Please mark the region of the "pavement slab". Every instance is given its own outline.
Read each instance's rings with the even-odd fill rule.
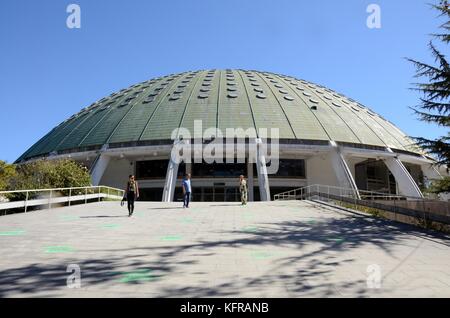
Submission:
[[[137,202],[134,216],[128,217],[127,209],[116,202],[100,202],[4,216],[0,218],[0,297],[333,297],[450,297],[450,240],[444,235],[389,221],[371,218],[306,201],[287,201],[283,202],[254,202],[242,208],[239,203],[222,203],[192,202],[192,208],[184,209],[176,203],[148,202]],[[75,268],[79,268],[79,286],[71,285]]]

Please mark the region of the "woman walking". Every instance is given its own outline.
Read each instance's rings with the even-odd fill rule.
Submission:
[[[240,178],[240,186],[239,186],[241,197],[241,203],[242,205],[246,205],[247,203],[247,198],[248,194],[247,183],[243,175],[241,175]]]
[[[129,217],[131,217],[134,211],[134,204],[135,200],[139,198],[139,189],[137,181],[135,179],[134,175],[130,175],[128,180],[127,185],[125,190],[128,207],[129,215]]]

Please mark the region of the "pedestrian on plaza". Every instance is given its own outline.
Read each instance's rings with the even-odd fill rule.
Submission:
[[[125,193],[128,206],[129,217],[131,217],[134,211],[134,206],[135,202],[139,197],[139,189],[137,181],[135,179],[134,175],[130,175],[125,189]]]
[[[183,208],[189,208],[190,198],[192,190],[191,185],[191,176],[188,172],[188,174],[186,174],[182,182],[183,196]]]
[[[247,181],[246,181],[244,176],[242,174],[240,177],[240,182],[239,186],[241,197],[241,204],[243,205],[247,205],[248,192],[247,185]]]

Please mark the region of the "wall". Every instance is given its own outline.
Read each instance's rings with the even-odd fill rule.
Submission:
[[[129,160],[127,159],[111,158],[110,163],[104,173],[101,179],[100,184],[102,185],[109,186],[122,189],[125,188],[126,183],[130,174],[134,174],[134,165],[135,164],[131,165]]]
[[[332,162],[329,154],[322,154],[309,158],[306,162],[306,174],[309,185],[319,184],[324,185],[337,186],[341,186],[338,181],[332,165]]]

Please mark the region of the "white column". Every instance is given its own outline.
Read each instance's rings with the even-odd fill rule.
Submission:
[[[247,165],[247,171],[248,177],[247,175],[248,181],[248,196],[249,202],[253,202],[254,200],[254,183],[253,168],[253,164],[252,162],[248,162]]]
[[[166,179],[163,194],[163,202],[173,202],[175,189],[176,186],[177,176],[179,164],[171,160],[170,159],[166,175]]]
[[[171,152],[171,154],[167,170],[165,184],[163,192],[163,196],[162,201],[165,202],[173,202],[176,185],[178,171],[179,165],[179,159],[178,152],[179,150],[177,141],[175,142]]]
[[[100,182],[103,175],[110,161],[110,157],[103,154],[100,154],[94,165],[91,170],[91,177],[93,186],[97,186],[100,185]]]
[[[337,178],[339,186],[344,188],[353,189],[358,199],[360,199],[359,189],[358,188],[355,181],[347,162],[345,159],[338,146],[335,141],[330,141],[330,143],[333,148],[331,155],[331,160],[335,174]]]
[[[414,180],[401,161],[396,157],[391,157],[383,159],[383,160],[386,165],[395,178],[400,194],[407,196],[419,198],[423,198],[423,194]],[[388,147],[387,149],[389,152],[394,153]]]
[[[265,153],[262,148],[263,146],[262,141],[259,137],[256,141],[256,163],[257,167],[258,179],[260,194],[261,201],[271,201],[269,182],[268,178],[266,162]]]

